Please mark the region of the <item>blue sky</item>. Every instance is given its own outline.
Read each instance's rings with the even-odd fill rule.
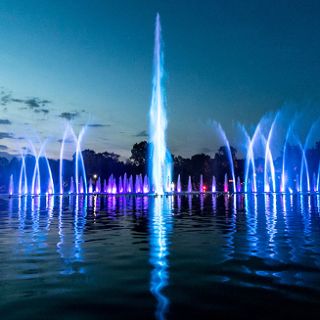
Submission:
[[[89,124],[82,147],[103,151],[114,151],[125,157],[129,155],[132,144],[146,138],[147,116],[151,95],[152,63],[154,21],[157,11],[161,15],[165,52],[165,62],[169,124],[168,133],[168,145],[172,152],[186,156],[196,152],[214,151],[218,143],[210,124],[214,120],[221,122],[232,142],[238,139],[232,127],[237,120],[252,128],[265,113],[273,112],[285,105],[291,110],[309,114],[303,125],[308,126],[310,121],[319,116],[320,89],[320,1],[182,1],[122,0],[112,1],[97,1],[1,0],[0,5],[0,152],[19,153],[21,148],[26,145],[25,137],[35,143],[49,139],[47,153],[53,157],[57,156],[65,122],[69,118],[77,133],[84,124]]]

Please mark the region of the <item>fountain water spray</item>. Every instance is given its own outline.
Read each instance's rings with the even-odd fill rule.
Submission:
[[[91,194],[93,193],[93,185],[91,177],[89,180],[88,193]]]
[[[280,191],[281,193],[285,193],[286,191],[287,185],[286,170],[286,154],[288,142],[288,140],[292,130],[292,125],[291,123],[287,132],[285,140],[283,149],[282,164],[282,169],[280,187]]]
[[[279,116],[279,113],[277,113],[271,126],[266,143],[265,152],[264,176],[264,190],[265,192],[269,192],[271,191],[268,172],[269,167],[271,178],[272,192],[276,192],[276,191],[275,168],[272,154],[270,146],[273,133],[275,125]]]
[[[25,156],[23,154],[22,156],[21,165],[19,179],[19,187],[18,191],[19,195],[24,195],[28,193],[28,187],[27,176],[25,160]]]
[[[171,156],[167,149],[166,142],[166,135],[167,121],[165,107],[165,94],[163,84],[164,71],[163,64],[163,59],[160,18],[159,14],[157,14],[156,18],[154,52],[154,71],[153,80],[152,97],[149,116],[150,119],[149,128],[150,148],[149,149],[151,162],[149,164],[149,169],[152,188],[156,194],[160,194],[161,195],[168,191],[168,179],[171,185],[172,165],[172,161]]]
[[[216,191],[216,180],[215,176],[213,176],[212,181],[212,185],[211,189],[212,193],[216,193],[217,189]]]
[[[224,192],[227,193],[229,192],[228,179],[227,173],[226,175],[225,173],[224,182]]]
[[[83,136],[85,132],[85,128],[82,128],[80,132],[78,138],[75,134],[71,126],[68,123],[62,139],[60,151],[59,175],[59,190],[60,194],[64,194],[63,181],[64,183],[63,168],[63,159],[66,139],[70,136],[72,137],[72,140],[76,147],[75,168],[75,185],[77,194],[82,193],[87,193],[87,186],[86,173],[83,159],[81,151],[81,143]],[[80,176],[79,171],[79,161],[82,171],[82,175]],[[80,178],[78,177],[82,177],[82,185],[80,190]]]
[[[122,178],[120,175],[119,179],[118,188],[119,193],[123,193],[123,185]]]
[[[181,191],[181,182],[180,173],[178,176],[177,185],[177,189],[176,187],[177,193],[181,193],[182,189]]]
[[[191,176],[189,176],[188,181],[188,193],[190,193],[194,190],[192,190],[192,185]]]
[[[217,131],[222,139],[225,145],[230,168],[231,175],[233,188],[233,192],[236,192],[236,181],[235,179],[234,164],[231,149],[229,141],[224,131],[219,123],[215,122],[213,124],[217,127]]]
[[[9,188],[8,192],[10,196],[13,195],[14,191],[14,187],[13,176],[11,173],[10,178],[9,184]]]
[[[241,184],[240,177],[238,177],[237,180],[237,192],[240,193],[241,191]]]
[[[241,128],[245,135],[247,142],[247,150],[245,166],[244,185],[244,191],[246,194],[249,190],[248,191],[249,179],[249,175],[250,167],[252,170],[252,180],[253,182],[251,190],[253,192],[257,192],[256,170],[255,166],[254,149],[254,145],[258,136],[260,132],[260,123],[256,128],[252,138],[250,140],[250,138],[247,132],[242,125]]]
[[[74,180],[72,176],[70,179],[69,193],[72,194],[73,194],[75,190],[74,187]]]

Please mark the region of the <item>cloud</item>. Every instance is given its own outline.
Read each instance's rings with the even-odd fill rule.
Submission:
[[[20,103],[24,103],[25,101],[26,100],[15,98],[10,98],[10,102]]]
[[[0,132],[0,140],[3,139],[11,139],[22,140],[26,139],[22,137],[17,137],[13,135],[15,134],[6,132]]]
[[[12,133],[2,132],[0,132],[0,140],[3,139],[14,139],[14,137]]]
[[[108,124],[101,124],[95,123],[97,124],[90,124],[86,126],[93,128],[94,128],[109,127],[112,125]]]
[[[0,119],[0,124],[5,125],[11,125],[12,123],[10,120],[6,119]]]
[[[69,144],[70,144],[75,142],[71,139],[66,139],[64,142],[64,143]],[[58,143],[62,143],[63,141],[63,139],[58,139],[57,141]]]
[[[47,114],[51,111],[48,109],[43,108],[41,109],[35,109],[34,112],[39,113]]]
[[[32,109],[43,107],[44,107],[52,102],[51,101],[44,99],[42,99],[35,97],[33,98],[32,98],[24,100],[24,103]]]
[[[148,134],[146,130],[144,130],[134,135],[134,137],[148,137]]]
[[[9,148],[5,145],[0,145],[0,150],[6,150]]]
[[[25,105],[26,106],[22,108],[25,109],[25,108],[33,110],[36,112],[40,112],[47,113],[50,111],[46,108],[47,105],[51,103],[51,101],[37,97],[28,98],[24,99],[13,97],[12,98],[12,94],[7,92],[1,91],[0,95],[1,95],[0,99],[0,103],[3,107],[11,103],[16,103]],[[36,111],[36,110],[40,110],[41,111]]]
[[[2,92],[2,97],[1,95],[0,103],[2,106],[6,106],[11,100],[11,94],[4,94],[4,92]]]
[[[58,116],[61,118],[63,118],[70,121],[71,120],[72,120],[79,116],[79,113],[77,112],[63,112]]]

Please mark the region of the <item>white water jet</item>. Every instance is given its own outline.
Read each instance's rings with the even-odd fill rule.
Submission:
[[[266,143],[265,152],[264,174],[264,192],[268,192],[267,193],[271,191],[269,180],[268,171],[269,167],[271,178],[272,192],[276,192],[276,188],[275,171],[274,162],[271,149],[271,141],[273,134],[274,128],[279,116],[279,113],[277,113],[272,123],[268,136]]]
[[[178,176],[177,182],[177,186],[176,191],[177,189],[177,193],[181,193],[181,182],[180,173]]]
[[[212,185],[211,189],[212,193],[216,193],[217,189],[216,191],[216,180],[215,176],[213,176],[212,181]]]
[[[154,49],[154,69],[152,95],[149,117],[149,130],[150,148],[149,148],[151,163],[149,163],[149,168],[151,180],[151,186],[155,193],[161,195],[170,190],[171,186],[172,164],[171,156],[167,149],[166,140],[167,118],[165,108],[165,94],[163,84],[164,71],[163,66],[163,59],[160,18],[159,14],[157,14],[156,19]]]
[[[192,185],[191,176],[189,176],[188,181],[188,193],[190,193],[194,190],[192,190]]]

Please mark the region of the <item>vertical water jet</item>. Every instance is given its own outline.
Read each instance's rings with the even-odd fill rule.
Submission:
[[[152,96],[149,117],[149,135],[150,145],[149,150],[150,156],[149,169],[151,180],[151,187],[154,192],[161,195],[170,191],[172,169],[172,163],[171,156],[167,149],[166,138],[167,120],[165,106],[165,95],[163,83],[164,73],[163,58],[160,17],[157,13],[156,20],[155,33],[153,71],[153,81]]]
[[[8,192],[10,196],[13,195],[14,191],[14,187],[13,176],[11,173],[9,183],[9,187]]]
[[[216,180],[215,176],[213,176],[212,181],[212,185],[211,189],[212,193],[216,193]]]
[[[176,191],[177,189],[177,193],[181,193],[181,182],[180,173],[178,176],[177,182],[177,186]]]
[[[192,191],[192,185],[191,176],[189,176],[188,181],[188,193],[191,193]]]

